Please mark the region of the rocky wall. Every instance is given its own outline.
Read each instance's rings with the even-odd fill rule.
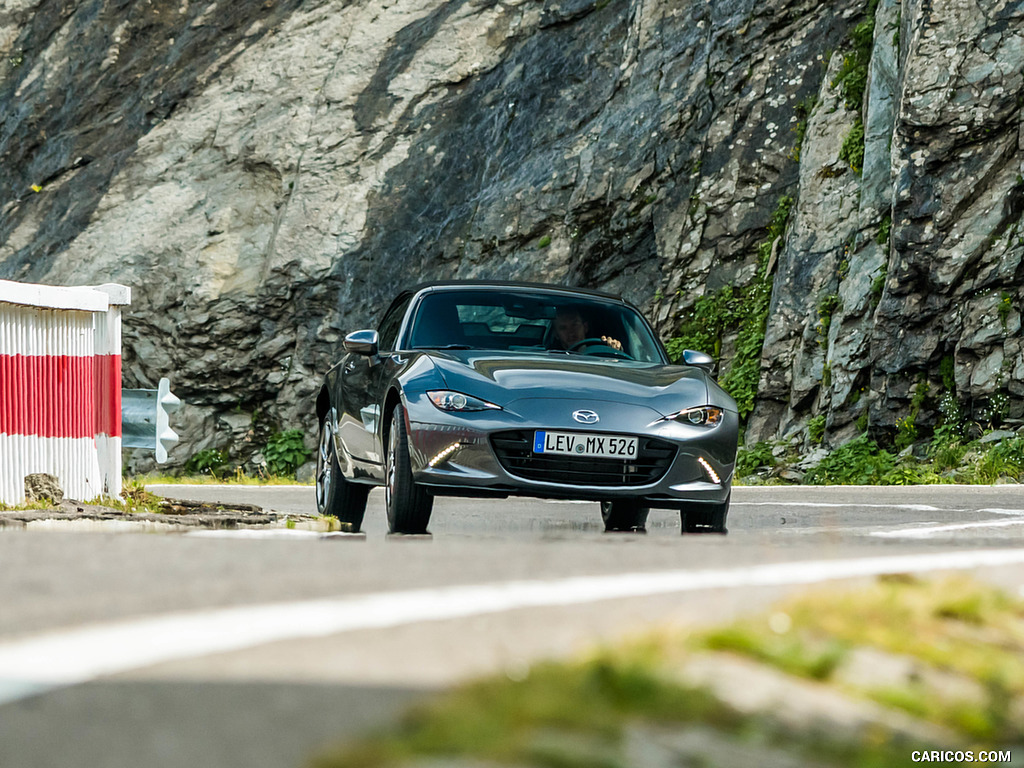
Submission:
[[[370,325],[398,288],[424,279],[477,277],[552,281],[618,291],[647,309],[667,340],[700,296],[755,279],[765,227],[785,194],[797,201],[772,266],[773,289],[751,436],[763,439],[801,429],[810,416],[828,414],[831,440],[852,433],[866,406],[873,426],[892,427],[922,375],[935,385],[941,359],[953,357],[958,395],[979,403],[1005,390],[1019,412],[1024,390],[1020,345],[1020,210],[1021,5],[992,2],[883,0],[876,11],[862,2],[617,0],[431,0],[226,3],[204,0],[9,0],[0,17],[0,278],[63,284],[119,282],[132,286],[134,302],[125,319],[125,386],[148,386],[166,374],[184,401],[177,463],[205,447],[250,452],[273,430],[303,426],[314,444],[313,397],[345,331]],[[856,116],[830,84],[852,31],[870,13],[876,17],[869,81],[860,111],[865,127],[864,166],[855,170],[838,156]],[[723,371],[729,367],[736,336],[727,330],[721,344]]]

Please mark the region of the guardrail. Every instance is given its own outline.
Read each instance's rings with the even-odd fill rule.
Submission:
[[[24,476],[42,471],[56,476],[67,496],[85,501],[103,494],[117,496],[121,490],[121,307],[130,303],[130,288],[113,284],[94,287],[56,287],[0,280],[0,503],[16,504],[24,501]]]

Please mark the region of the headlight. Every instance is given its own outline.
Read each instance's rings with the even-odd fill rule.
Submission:
[[[686,424],[690,424],[695,426],[714,427],[722,422],[724,415],[724,410],[713,406],[701,406],[682,410],[668,416],[664,417],[664,421],[671,420]]]
[[[429,391],[427,395],[435,407],[445,412],[461,412],[491,410],[501,410],[500,406],[466,394],[447,390]]]

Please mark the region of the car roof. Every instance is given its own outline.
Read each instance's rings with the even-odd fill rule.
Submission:
[[[519,289],[541,290],[569,294],[583,295],[626,303],[622,297],[618,295],[591,289],[542,283],[514,281],[475,280],[447,280],[421,283],[401,292],[404,294],[415,294],[435,289],[462,288],[484,290]]]

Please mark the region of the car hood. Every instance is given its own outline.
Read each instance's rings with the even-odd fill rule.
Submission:
[[[599,400],[645,405],[664,415],[692,406],[708,404],[709,390],[705,373],[695,367],[641,363],[574,355],[508,353],[474,350],[454,350],[427,352],[448,387],[506,406],[523,399],[547,398]],[[716,404],[732,409],[736,408],[731,401]]]

